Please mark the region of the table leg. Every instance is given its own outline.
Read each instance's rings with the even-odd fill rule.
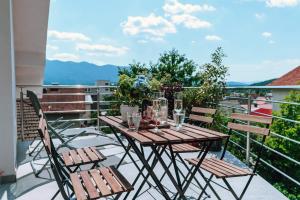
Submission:
[[[175,173],[177,180],[178,188],[179,186],[180,190],[182,190],[182,186],[179,173],[179,171],[178,173],[179,169],[177,165],[176,159],[173,151],[172,145],[169,145],[169,150],[171,155],[171,159]],[[169,171],[169,168],[168,169]]]
[[[156,157],[166,172],[169,178],[175,187],[177,189],[178,193],[182,199],[186,199],[185,197],[182,189],[178,184],[173,176],[165,163],[161,157],[153,146],[151,146],[152,150],[155,153]]]
[[[124,155],[120,161],[117,166],[117,168],[121,165],[122,161],[127,155],[129,156],[132,162],[138,170],[140,172],[141,172],[144,170],[140,168],[135,161],[130,153],[131,146],[129,143],[127,147],[125,145],[116,132],[113,128],[113,127],[110,126],[111,129],[113,133],[116,137],[118,141],[125,150],[125,154]],[[138,175],[142,175],[145,179],[146,178],[144,174],[142,173]],[[151,187],[151,184],[148,182],[147,182],[149,187]],[[149,157],[149,161],[150,159],[151,158],[153,154],[150,156]]]
[[[181,157],[180,153],[174,154],[175,160],[177,156],[179,158],[179,162],[181,162],[184,166],[187,169],[188,173],[189,174],[185,175],[184,174],[180,169],[179,167],[178,170],[178,171],[184,179],[184,182],[183,180],[182,185],[184,185],[193,168],[192,169],[193,165],[190,169],[188,166],[185,162],[183,158]],[[193,184],[196,186],[199,185],[198,186],[202,191],[203,189],[203,188],[199,181],[195,178],[194,179],[197,184],[197,185]],[[167,150],[166,153],[166,154],[170,159],[171,160],[171,154],[170,156]],[[163,176],[159,179],[162,180],[166,174],[166,172],[164,172]],[[202,148],[197,157],[198,158],[199,158],[202,152]],[[171,167],[172,163],[171,161],[170,164],[168,166],[168,170]],[[203,193],[209,197],[211,197],[205,192]]]
[[[150,173],[148,173],[141,184],[140,185],[140,186],[136,192],[133,198],[134,199],[138,196],[145,183],[148,179],[150,175]],[[158,162],[158,159],[156,159],[155,156],[151,165],[151,169],[154,169]],[[147,162],[151,161],[150,160],[150,157],[152,157],[153,154],[154,156],[154,152],[152,151],[150,155],[152,156],[150,156],[148,157]],[[163,153],[165,149],[164,148],[162,149],[161,150],[159,154],[162,155],[162,153]],[[134,180],[134,185],[135,185],[139,177],[140,176],[136,177],[135,182]],[[145,166],[143,166],[142,169],[139,174],[142,173],[142,172],[145,168]]]
[[[143,164],[153,180],[161,192],[165,199],[170,200],[172,200],[171,199],[167,193],[165,189],[155,174],[152,167],[150,166],[145,158],[142,154],[142,153],[136,145],[134,141],[130,138],[125,136],[139,158],[140,160]],[[153,146],[151,146],[154,151],[156,158],[159,154]],[[165,147],[164,148],[165,150]],[[155,168],[155,165],[154,166]]]
[[[210,147],[212,143],[212,141],[209,141],[208,145],[206,145],[205,149],[200,159],[199,160],[199,161],[195,167],[192,173],[191,174],[190,178],[188,179],[186,184],[185,185],[183,189],[183,193],[185,193],[189,186],[192,180],[196,174],[196,173],[198,170],[200,166],[207,154]],[[176,199],[177,195],[173,198]]]

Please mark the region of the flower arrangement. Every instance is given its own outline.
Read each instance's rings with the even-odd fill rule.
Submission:
[[[152,93],[156,91],[159,91],[161,87],[161,83],[157,80],[154,78],[150,78],[144,75],[138,75],[137,77],[133,78],[132,78],[127,75],[123,74],[119,76],[118,88],[116,92],[116,95],[120,101],[121,101],[125,104],[131,106],[141,106],[143,101],[146,100],[150,100],[151,98]]]

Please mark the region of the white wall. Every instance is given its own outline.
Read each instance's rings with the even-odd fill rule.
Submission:
[[[291,90],[292,89],[272,89],[272,100],[280,101],[284,101],[284,98],[288,95]],[[276,103],[273,103],[272,108],[273,111],[277,111],[280,110],[280,104]]]
[[[4,175],[5,179],[10,178],[11,181],[15,177],[16,155],[16,140],[17,136],[16,129],[16,113],[15,80],[14,48],[13,43],[13,29],[12,8],[12,4],[11,0],[1,0],[0,3],[0,96],[1,94],[0,103],[0,170],[4,171]],[[3,178],[2,176],[2,180],[5,181]]]

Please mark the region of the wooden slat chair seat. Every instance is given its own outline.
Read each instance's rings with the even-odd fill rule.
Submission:
[[[172,149],[174,153],[186,153],[199,152],[201,149],[192,145],[188,144],[174,144],[173,146],[172,144]]]
[[[105,156],[94,147],[84,147],[86,148],[81,148],[68,151],[62,153],[62,158],[65,165],[65,166],[69,167],[73,167],[75,166],[89,164],[94,163],[94,164],[105,160],[106,158]]]
[[[228,145],[229,139],[227,139],[223,149],[223,152],[220,159],[212,158],[204,159],[200,166],[200,168],[210,172],[211,176],[207,179],[202,173],[199,168],[201,176],[206,180],[206,184],[203,191],[208,187],[212,190],[218,199],[221,199],[211,185],[210,182],[213,176],[217,178],[221,178],[223,180],[227,187],[235,198],[235,199],[240,200],[242,199],[252,179],[256,172],[260,159],[262,153],[264,149],[263,146],[267,136],[271,133],[269,128],[272,123],[272,118],[268,117],[237,113],[233,113],[231,116],[232,122],[228,123],[229,134],[230,136],[233,130],[238,131],[247,132],[258,135],[258,139],[261,138],[260,145],[261,145],[256,155],[256,159],[254,163],[253,169],[251,172],[250,170],[238,167],[223,160]],[[226,179],[233,177],[240,177],[243,176],[250,176],[243,190],[240,195],[237,195],[230,185]],[[198,166],[199,160],[198,158],[185,159],[188,163],[194,166]],[[199,200],[202,196],[203,192],[199,195]],[[262,126],[258,126],[259,123]]]
[[[73,199],[73,195],[74,193],[77,200],[99,199],[100,198],[115,195],[118,197],[124,192],[133,190],[133,188],[129,182],[113,167],[107,167],[95,168],[83,171],[77,171],[69,173],[64,169],[73,166],[77,166],[91,162],[97,162],[106,158],[94,147],[89,147],[73,150],[66,152],[61,156],[54,147],[52,139],[47,129],[47,123],[45,117],[44,119],[42,114],[39,125],[39,132],[46,150],[54,176],[59,188],[58,192],[56,192],[52,199],[54,199],[60,193],[65,200],[69,200]],[[69,192],[66,192],[66,187],[72,190],[73,194],[69,195]],[[64,159],[66,166],[58,160]]]
[[[216,109],[199,107],[193,107],[189,116],[189,121],[192,125],[196,122],[200,123],[200,125],[206,124],[204,125],[210,126],[213,124],[214,118],[213,118],[216,112]],[[173,144],[172,147],[173,152],[175,155],[175,157],[179,157],[179,159],[183,162],[184,162],[183,158],[179,155],[182,153],[193,153],[198,152],[198,154],[197,158],[200,157],[201,153],[201,148],[200,144],[193,144],[195,145],[187,144]],[[184,127],[189,133],[189,135],[193,135],[193,130],[189,130],[192,128],[184,126],[186,127]],[[160,180],[162,180],[166,174],[166,171],[162,176]],[[172,163],[168,164],[168,168],[170,168]],[[188,168],[185,163],[186,168],[188,169]],[[170,155],[169,156],[171,159]],[[182,173],[180,170],[179,171]]]
[[[112,167],[104,167],[90,170],[86,171],[75,172],[70,174],[70,178],[73,186],[75,195],[78,200],[97,199],[126,192],[133,190],[133,188],[130,184],[115,168],[116,167],[110,166]]]
[[[207,171],[216,176],[216,178],[223,178],[236,177],[249,175],[253,174],[250,170],[236,166],[225,161],[214,158],[207,158],[209,159],[204,159],[200,166],[200,168],[201,168]],[[199,159],[195,159],[193,158],[191,159],[186,159],[189,164],[196,166],[199,161]]]
[[[80,166],[84,165],[93,164],[92,168],[93,168],[99,165],[98,164],[106,159],[106,157],[94,147],[83,147],[85,148],[80,148],[66,151],[61,154],[59,154],[59,158],[63,163],[66,168],[71,172],[76,171]],[[48,131],[47,123],[43,113],[41,109],[40,112],[40,118],[38,131],[47,151],[51,151],[50,144],[50,135]],[[72,170],[71,167],[76,167],[76,168]]]

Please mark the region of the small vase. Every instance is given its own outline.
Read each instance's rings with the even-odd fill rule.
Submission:
[[[120,107],[120,111],[122,119],[123,122],[127,122],[127,113],[131,113],[140,111],[139,110],[139,107],[137,106],[130,106],[122,104]]]

